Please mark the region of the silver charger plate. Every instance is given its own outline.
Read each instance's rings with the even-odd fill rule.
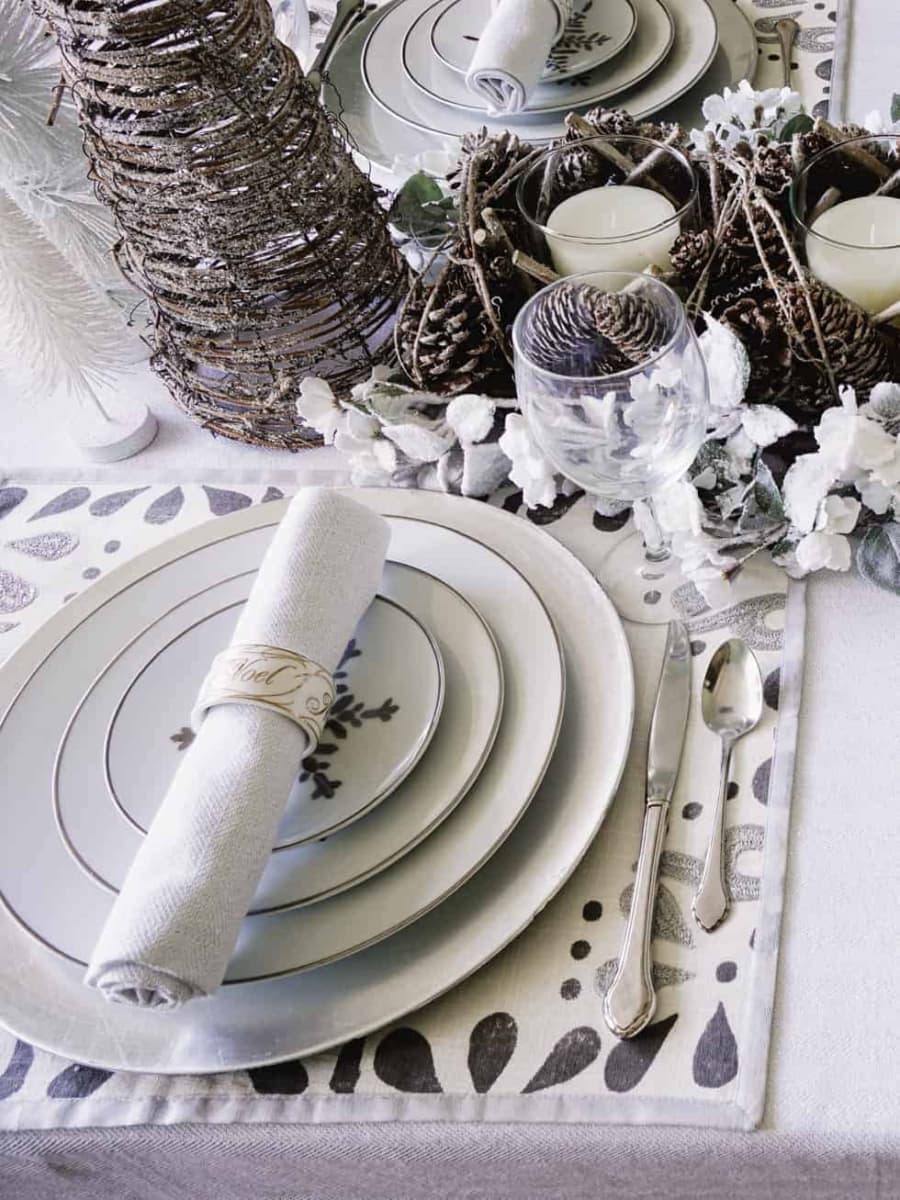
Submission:
[[[363,81],[375,103],[397,119],[415,127],[449,136],[460,136],[487,122],[489,128],[513,126],[517,134],[526,141],[539,141],[562,135],[564,127],[560,114],[578,107],[589,107],[635,84],[663,63],[672,46],[675,34],[674,9],[678,4],[693,8],[691,0],[634,0],[638,31],[618,58],[585,77],[539,86],[527,111],[498,118],[488,118],[486,104],[469,92],[463,79],[447,71],[429,50],[427,20],[420,20],[434,4],[434,0],[400,0],[384,9],[369,33],[362,52],[361,69]],[[332,78],[336,79],[336,58],[330,69]],[[454,108],[444,99],[448,94],[454,97]]]
[[[111,813],[109,781],[104,779],[103,759],[109,760],[110,731],[117,727],[116,695],[135,696],[130,725],[122,731],[121,770],[128,789],[115,794],[139,804],[147,827],[168,787],[177,754],[170,731],[188,713],[211,658],[226,642],[253,581],[253,571],[208,586],[149,625],[96,676],[72,715],[56,756],[53,803],[61,836],[77,862],[98,885],[113,893],[120,889],[143,836],[143,828]],[[271,857],[254,896],[250,912],[277,911],[319,901],[359,883],[398,860],[447,817],[474,781],[492,746],[502,713],[503,677],[497,645],[482,618],[460,594],[426,572],[388,562],[373,612],[397,604],[423,630],[426,624],[445,666],[450,688],[435,737],[418,769],[398,787],[391,800],[334,834],[311,844],[278,848]],[[327,727],[321,744],[303,764],[307,771],[323,774],[322,788],[339,784],[341,756],[326,753],[342,743]],[[389,669],[398,658],[402,673],[429,673],[430,663],[407,656],[410,646],[401,642],[387,650]],[[383,681],[377,673],[368,677],[375,713],[384,712]],[[360,714],[355,725],[344,720],[348,743],[374,719]],[[367,630],[365,618],[355,640],[362,650],[380,630]],[[156,670],[158,679],[142,693],[134,685]],[[413,695],[401,680],[394,692],[400,697]],[[357,693],[343,693],[354,697],[344,710],[358,707]]]
[[[573,14],[562,35],[552,47],[541,79],[545,81],[565,80],[592,70],[616,56],[628,43],[636,31],[636,15],[630,0],[582,0],[575,4]],[[464,76],[468,71],[477,42],[490,16],[490,6],[482,0],[440,0],[440,7],[432,10],[435,14],[429,21],[429,43],[435,57],[451,70]]]
[[[103,822],[101,811],[86,814],[81,792],[102,803],[104,787],[86,781],[102,761],[107,797],[139,836],[148,830],[177,765],[177,756],[193,741],[189,715],[211,660],[229,642],[254,577],[249,574],[230,582],[241,596],[227,599],[220,588],[207,588],[199,595],[173,612],[167,622],[154,622],[96,678],[76,712],[57,760],[57,808],[63,830],[79,821],[97,838],[106,826],[116,829],[121,823]],[[334,673],[337,698],[319,745],[299,766],[277,834],[276,850],[302,845],[338,831],[365,815],[396,789],[422,756],[436,730],[444,699],[444,675],[440,649],[424,623],[395,601],[378,596],[359,624]],[[68,754],[77,722],[92,721],[95,736],[98,722],[107,721],[101,749],[72,765]],[[62,778],[70,779],[68,814],[59,796]],[[120,695],[109,718],[109,696]]]
[[[395,932],[444,899],[490,857],[523,814],[553,752],[563,705],[564,673],[558,642],[547,611],[526,579],[492,551],[449,530],[392,518],[390,558],[429,570],[455,588],[471,574],[482,580],[483,613],[499,643],[508,685],[501,724],[489,758],[463,804],[434,833],[392,867],[353,888],[305,908],[253,914],[244,918],[226,974],[227,983],[241,983],[299,971],[344,957]],[[98,886],[75,863],[56,834],[51,799],[44,787],[60,754],[60,743],[86,682],[145,626],[148,614],[170,611],[174,603],[261,561],[281,511],[267,505],[267,525],[229,536],[214,522],[206,545],[156,566],[153,551],[134,560],[143,576],[128,588],[121,588],[125,567],[94,587],[94,610],[78,622],[69,607],[53,620],[65,633],[15,699],[0,728],[0,752],[8,768],[7,835],[0,843],[0,889],[7,906],[41,942],[81,965],[86,964],[116,897]],[[42,864],[23,873],[22,862]],[[272,856],[279,865],[290,850]]]
[[[81,982],[82,970],[40,946],[5,908],[0,909],[0,1020],[22,1039],[85,1063],[107,1068],[164,1073],[206,1073],[257,1066],[311,1054],[391,1022],[437,997],[485,963],[526,927],[564,883],[599,830],[622,774],[631,734],[635,691],[629,653],[621,623],[595,579],[569,552],[529,523],[476,502],[431,493],[370,490],[353,494],[384,514],[408,517],[407,526],[426,520],[487,544],[529,579],[553,614],[568,663],[568,696],[559,745],[543,784],[515,830],[489,862],[450,899],[390,939],[332,965],[274,981],[228,987],[161,1020],[158,1014],[108,1004]],[[5,708],[56,643],[60,628],[48,623],[0,671],[0,708]],[[223,535],[248,530],[269,521],[269,514],[255,507],[220,519],[215,528]],[[153,552],[159,562],[204,545],[209,528],[193,530]],[[474,603],[485,598],[483,580],[466,572],[464,555],[459,567]],[[83,620],[93,609],[92,589],[73,600],[71,613]],[[449,828],[466,807],[462,805],[434,837],[453,836]],[[122,569],[119,582],[138,577],[133,564]]]

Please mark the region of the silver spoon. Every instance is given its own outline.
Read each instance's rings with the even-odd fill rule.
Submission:
[[[782,18],[775,23],[775,30],[778,36],[780,46],[782,62],[782,78],[783,86],[790,87],[791,81],[791,65],[793,46],[795,40],[800,30],[798,22],[792,18]]]
[[[756,658],[743,639],[729,639],[717,649],[708,666],[702,687],[702,714],[707,727],[721,738],[722,752],[719,794],[713,819],[713,827],[701,879],[692,904],[693,916],[703,929],[711,931],[719,925],[727,914],[730,903],[724,876],[724,849],[725,809],[732,752],[736,741],[757,726],[762,713],[763,695],[761,674]]]

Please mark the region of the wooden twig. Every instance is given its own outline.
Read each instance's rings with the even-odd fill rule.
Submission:
[[[874,195],[886,195],[893,191],[895,188],[900,187],[900,169],[894,171],[892,175],[882,183],[874,193]]]
[[[900,317],[900,300],[897,300],[887,308],[876,314],[871,317],[872,323],[878,325],[889,323]]]
[[[59,81],[52,90],[52,103],[47,117],[46,124],[49,128],[53,126],[61,106],[63,96],[67,86],[63,75],[62,74]]]
[[[853,136],[844,133],[824,118],[817,118],[813,130],[825,137],[836,146],[840,146],[843,152],[851,159],[883,180],[890,176],[892,170],[878,158],[857,145],[847,145],[854,140]]]
[[[806,223],[808,227],[812,227],[818,219],[827,211],[840,201],[843,193],[836,187],[829,187],[821,196],[807,218]]]
[[[635,178],[635,173],[643,164],[636,164],[609,142],[601,139],[612,135],[601,134],[582,117],[576,113],[569,113],[566,118],[567,128],[576,133],[583,139],[592,139],[593,143],[590,148],[598,156],[604,158],[622,171],[625,177],[623,183]],[[677,210],[681,206],[668,190],[648,173],[641,177],[645,186],[654,190],[667,199]],[[577,146],[579,142],[569,143],[570,148]]]
[[[562,278],[558,274],[526,253],[520,250],[514,250],[512,259],[514,266],[526,275],[530,276],[544,285],[550,284]]]

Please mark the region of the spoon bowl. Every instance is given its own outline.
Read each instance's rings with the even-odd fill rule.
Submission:
[[[726,641],[716,650],[708,666],[702,685],[701,705],[704,722],[711,731],[721,737],[729,737],[736,740],[754,728],[760,719],[763,707],[763,688],[760,670],[755,656],[743,640],[735,638]]]
[[[763,710],[763,686],[758,662],[745,641],[736,638],[725,641],[713,654],[702,684],[701,703],[703,719],[708,728],[721,739],[722,757],[719,791],[707,853],[700,882],[691,909],[697,922],[707,932],[715,929],[728,914],[729,896],[724,871],[725,809],[732,752],[736,742],[758,724]]]

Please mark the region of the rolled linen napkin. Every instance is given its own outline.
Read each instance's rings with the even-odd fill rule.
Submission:
[[[291,719],[275,710],[238,703],[211,707],[202,720],[197,737],[185,755],[101,932],[85,979],[109,1000],[147,1008],[175,1009],[190,999],[211,993],[221,983],[243,919],[276,837],[278,824],[300,762],[311,746],[309,736]],[[390,532],[385,519],[345,496],[326,489],[305,489],[293,500],[272,539],[234,633],[231,645],[254,643],[295,651],[331,673],[379,584]]]
[[[466,77],[468,89],[487,101],[492,116],[519,112],[524,108],[531,90],[541,77],[551,48],[562,34],[572,15],[573,0],[496,0],[493,12],[479,40]]]

